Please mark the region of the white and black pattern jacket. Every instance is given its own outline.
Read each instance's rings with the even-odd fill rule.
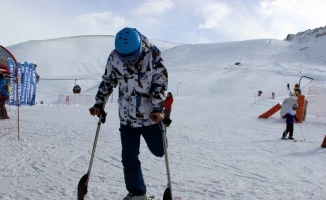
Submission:
[[[119,97],[118,101],[119,105],[119,112],[120,122],[125,125],[132,127],[137,127],[148,126],[156,123],[149,119],[150,113],[156,111],[160,112],[163,110],[165,97],[164,93],[167,89],[168,85],[168,73],[165,67],[162,59],[160,50],[156,47],[150,44],[145,36],[141,35],[142,38],[143,50],[140,60],[136,66],[130,65],[125,65],[119,58],[115,50],[110,53],[106,66],[105,72],[102,77],[102,81],[97,92],[95,106],[104,108],[107,101],[114,88],[119,85]]]

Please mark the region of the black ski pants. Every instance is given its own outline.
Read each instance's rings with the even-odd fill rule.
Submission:
[[[146,189],[141,168],[141,163],[138,158],[140,151],[140,145],[141,137],[142,135],[149,149],[155,156],[159,157],[163,157],[164,153],[164,149],[162,137],[162,127],[158,124],[136,128],[132,128],[126,125],[120,124],[120,132],[122,147],[122,162],[124,169],[124,176],[127,190],[135,195],[142,195],[146,193]]]
[[[287,133],[289,133],[289,137],[293,137],[293,126],[294,128],[293,123],[287,123],[286,125],[286,129],[283,133],[283,136],[286,137]]]

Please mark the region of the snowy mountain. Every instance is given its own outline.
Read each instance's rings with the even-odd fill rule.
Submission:
[[[59,94],[71,94],[75,79],[77,79],[76,84],[79,84],[82,88],[82,94],[94,94],[94,88],[97,88],[101,77],[103,73],[107,58],[114,47],[114,36],[77,36],[73,37],[60,38],[49,40],[44,40],[30,41],[7,47],[13,53],[18,61],[22,62],[26,61],[37,64],[37,72],[40,76],[41,82],[38,86],[39,91],[45,91],[45,94],[39,93],[37,98],[37,102],[44,101],[48,103],[56,102],[57,96]],[[154,40],[155,45],[159,45],[162,51],[177,45],[177,44]],[[44,88],[42,82],[48,82],[49,88]],[[67,79],[69,80],[52,81],[47,79]],[[59,81],[63,87],[57,87]]]
[[[304,43],[316,39],[314,38],[325,37],[326,35],[326,25],[325,27],[321,27],[310,30],[311,29],[301,32],[300,32],[296,34],[288,34],[285,40],[286,41],[296,42],[300,43]]]
[[[49,103],[53,103],[57,101],[57,94],[70,94],[75,83],[75,79],[77,79],[76,83],[82,87],[82,94],[95,94],[108,56],[113,47],[114,40],[114,36],[76,36],[49,40],[31,41],[8,47],[9,50],[13,52],[19,62],[27,61],[38,64],[37,71],[41,78],[41,81],[37,88],[45,93],[39,92],[37,96],[37,102],[43,101]],[[273,40],[258,40],[210,44],[177,44],[159,41],[151,41],[155,44],[162,50],[165,61],[170,69],[183,70],[210,70],[221,69],[233,66],[236,61],[246,65],[260,65],[267,62],[278,63],[290,63],[299,69],[304,65],[311,63],[325,64],[325,55],[323,51],[319,51],[326,45],[325,37],[314,38],[313,44],[292,43],[287,41]],[[53,81],[46,79],[67,79],[69,80]],[[172,85],[178,84],[178,80],[172,81]],[[50,84],[42,84],[47,81]],[[62,87],[56,87],[59,83]],[[185,88],[191,88],[190,85]],[[199,77],[194,79],[200,80]]]
[[[278,113],[267,119],[259,119],[258,116],[288,97],[287,82],[293,87],[302,76],[313,77],[315,85],[326,87],[326,37],[315,37],[304,43],[269,39],[207,44],[176,44],[159,41],[154,41],[163,51],[163,58],[169,73],[169,89],[175,97],[171,116],[173,122],[167,131],[173,194],[185,200],[262,200],[286,199],[319,200],[326,199],[326,173],[325,168],[326,150],[320,147],[325,135],[325,124],[320,117],[309,115],[304,123],[294,125],[294,136],[299,142],[280,140],[285,125]],[[21,139],[17,140],[16,132],[0,137],[0,199],[31,199],[35,200],[52,199],[76,199],[76,188],[79,180],[87,171],[96,128],[97,118],[88,115],[89,105],[66,106],[49,104],[56,102],[59,94],[71,94],[75,78],[82,88],[82,93],[95,95],[107,57],[113,46],[113,36],[78,36],[40,41],[31,41],[8,47],[19,61],[35,62],[41,79],[37,86],[37,102],[43,100],[46,104],[29,107],[21,107]],[[92,170],[86,199],[101,200],[122,199],[126,192],[123,178],[117,101],[105,105],[108,116],[107,122],[102,125]],[[149,194],[155,195],[157,200],[161,199],[166,186],[166,176],[164,158],[155,158],[148,150],[144,141],[141,142],[140,156],[144,176]],[[275,98],[257,99],[257,90],[262,90],[264,94],[276,93]],[[71,80],[51,81],[44,78],[66,78]]]

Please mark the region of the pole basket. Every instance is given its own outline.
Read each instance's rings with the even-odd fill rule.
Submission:
[[[326,134],[323,141],[323,143],[321,145],[322,148],[326,148]]]

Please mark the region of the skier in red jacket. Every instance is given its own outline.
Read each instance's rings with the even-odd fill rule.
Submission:
[[[166,120],[170,121],[170,123],[166,123],[166,126],[170,126],[169,125],[171,122],[170,115],[172,110],[173,98],[173,96],[171,92],[168,92],[167,95],[166,100],[165,98],[164,105],[165,109],[164,112],[165,116],[165,120]]]

